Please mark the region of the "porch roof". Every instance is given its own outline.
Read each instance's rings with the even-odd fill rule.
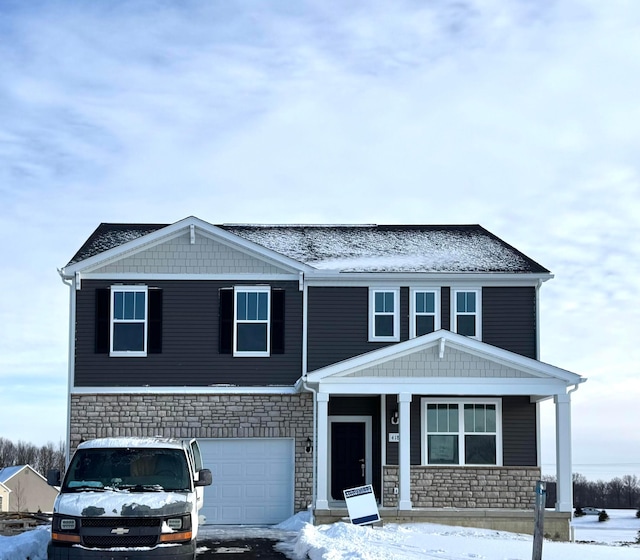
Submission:
[[[446,395],[529,395],[534,400],[540,400],[553,395],[566,393],[567,388],[586,381],[581,375],[445,330],[435,332],[358,356],[308,373],[304,379],[307,384],[323,392],[334,394],[389,394],[400,393]]]

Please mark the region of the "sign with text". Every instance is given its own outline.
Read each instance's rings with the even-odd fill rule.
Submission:
[[[343,491],[347,507],[352,524],[359,525],[367,524],[377,522],[380,518],[376,501],[372,486],[371,484],[363,486],[347,489]]]

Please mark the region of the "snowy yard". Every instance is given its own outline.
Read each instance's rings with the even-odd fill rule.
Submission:
[[[430,524],[389,524],[382,528],[359,527],[344,523],[316,527],[304,522],[304,514],[299,514],[275,528],[255,529],[204,527],[201,535],[204,539],[210,532],[224,533],[234,537],[250,536],[262,536],[281,540],[280,549],[293,559],[330,560],[400,560],[423,559],[458,560],[530,560],[532,552],[532,537],[527,535]],[[640,529],[640,519],[635,517],[635,510],[609,510],[610,520],[601,524],[595,516],[587,516],[574,520],[576,543],[544,542],[543,559],[548,560],[636,560],[640,554],[640,545],[634,544]],[[0,560],[46,560],[46,547],[50,532],[45,526],[14,537],[0,537]]]

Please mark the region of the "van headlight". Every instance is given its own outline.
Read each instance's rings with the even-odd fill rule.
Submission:
[[[170,529],[175,530],[181,530],[183,526],[183,522],[182,518],[178,517],[179,518],[171,518],[167,520],[167,524]]]
[[[71,518],[63,518],[61,519],[60,520],[60,528],[61,530],[65,530],[74,531],[76,528],[76,520]]]
[[[54,514],[52,524],[51,537],[53,541],[64,543],[80,543],[81,539],[78,533],[78,523],[76,519],[71,517],[65,517],[58,514]]]

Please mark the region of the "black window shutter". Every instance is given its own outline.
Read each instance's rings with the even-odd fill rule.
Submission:
[[[281,289],[273,289],[271,293],[271,354],[283,354],[285,349],[284,331],[285,301],[285,292]]]
[[[233,294],[234,292],[232,288],[224,288],[219,290],[219,353],[224,354],[231,354],[233,342]]]
[[[149,300],[148,305],[148,336],[147,351],[149,354],[162,353],[162,325],[163,303],[163,289],[151,288],[147,291]]]
[[[99,288],[95,290],[95,353],[109,353],[110,349],[110,288]]]

